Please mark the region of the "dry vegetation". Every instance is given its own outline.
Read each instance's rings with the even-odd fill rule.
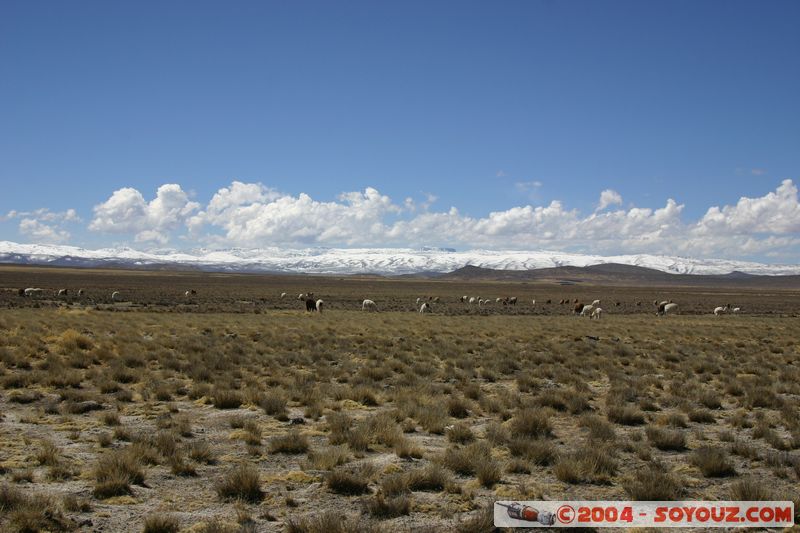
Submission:
[[[0,531],[103,529],[107,531],[286,531],[485,530],[492,522],[485,503],[494,499],[795,499],[800,496],[800,323],[796,317],[771,313],[721,317],[681,315],[657,319],[649,308],[636,313],[635,300],[665,297],[687,302],[746,300],[759,309],[789,309],[797,300],[795,293],[732,295],[651,291],[637,289],[488,284],[481,285],[337,279],[227,277],[231,297],[211,281],[193,303],[170,295],[198,283],[199,275],[108,275],[98,283],[133,286],[131,279],[151,280],[136,303],[23,301],[5,290],[0,326]],[[458,295],[530,295],[540,301],[570,297],[615,299],[626,303],[597,322],[574,317],[560,306],[475,311],[455,302]],[[302,312],[298,301],[279,301],[280,291],[297,294],[308,287],[331,304],[322,316]],[[383,294],[397,312],[364,313],[346,308],[365,296],[380,302]],[[409,312],[420,294],[447,298],[431,317]],[[39,278],[18,286],[73,286],[68,274],[34,272]],[[235,303],[249,290],[249,303]],[[0,275],[0,287],[14,286]]]

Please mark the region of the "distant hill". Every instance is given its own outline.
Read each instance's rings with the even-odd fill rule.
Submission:
[[[694,274],[674,274],[639,266],[611,263],[583,267],[565,266],[525,270],[503,270],[478,267],[469,265],[445,274],[435,276],[438,280],[467,281],[537,282],[602,284],[609,285],[639,285],[643,284],[693,286],[723,286],[779,288],[800,288],[800,275],[777,276],[755,275],[738,272],[732,272],[728,274],[704,275]]]

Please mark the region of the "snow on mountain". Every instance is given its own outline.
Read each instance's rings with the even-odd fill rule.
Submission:
[[[125,248],[86,249],[72,246],[28,244],[0,241],[0,263],[51,265],[70,265],[86,267],[110,265],[140,267],[151,265],[184,266],[205,270],[282,272],[328,274],[346,274],[369,273],[392,275],[425,272],[449,272],[467,265],[504,270],[524,270],[561,266],[585,266],[608,263],[616,263],[646,267],[670,273],[693,274],[726,274],[736,271],[752,274],[773,275],[800,274],[800,265],[777,265],[729,260],[712,260],[642,254],[609,256],[591,255],[546,251],[497,251],[483,250],[457,251],[439,248],[409,249],[283,249],[277,248],[208,250],[200,249],[189,251],[161,250],[148,252]]]

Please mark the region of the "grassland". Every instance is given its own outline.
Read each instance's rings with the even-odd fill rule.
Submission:
[[[800,509],[800,332],[795,292],[540,285],[159,273],[94,272],[12,268],[0,270],[0,528],[4,531],[48,530],[161,531],[486,531],[488,502],[497,499],[793,499]],[[606,314],[598,322],[571,316],[569,306],[554,303],[566,298],[602,299]],[[15,287],[86,288],[84,297],[20,299]],[[519,296],[518,306],[478,308],[457,302],[460,295]],[[305,313],[295,297],[310,289],[328,304],[323,315]],[[681,304],[681,315],[655,318],[651,300],[666,298]],[[416,297],[440,296],[431,316],[414,312]],[[742,307],[744,314],[713,317],[706,308],[729,303]],[[366,296],[376,301],[383,312],[362,314],[357,305]],[[111,303],[109,290],[122,290],[126,302]]]

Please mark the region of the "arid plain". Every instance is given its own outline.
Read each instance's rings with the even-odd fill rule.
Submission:
[[[319,277],[0,267],[0,528],[4,531],[69,530],[106,531],[490,531],[490,503],[497,499],[737,499],[790,499],[800,509],[800,290],[785,288],[674,286],[574,283]],[[600,300],[604,313],[599,321],[572,315],[573,300]],[[307,313],[297,295],[310,291],[325,301],[323,313]],[[653,301],[672,300],[680,305],[677,315],[656,317]],[[439,298],[428,315],[418,313],[416,298]],[[459,301],[463,294],[492,300],[482,307]],[[41,287],[45,293],[32,298],[17,294],[24,287]],[[742,311],[714,317],[712,309],[728,304]],[[376,301],[378,313],[360,311],[365,297]],[[514,296],[518,304],[505,307],[494,299]]]

